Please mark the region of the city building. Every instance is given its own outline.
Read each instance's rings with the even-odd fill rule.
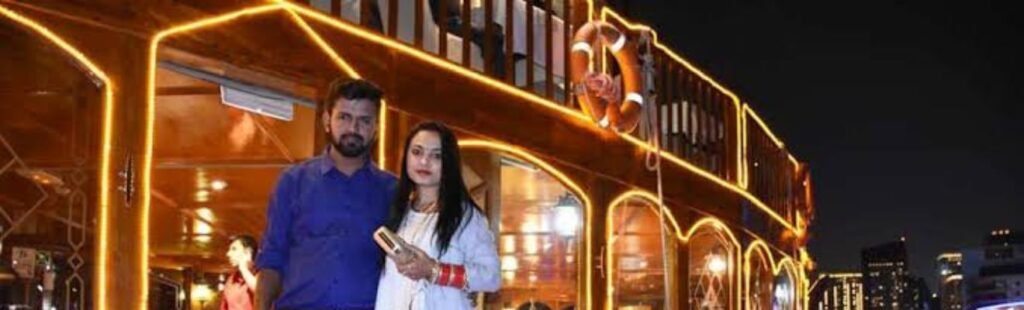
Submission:
[[[967,249],[963,251],[963,276],[965,301],[964,306],[968,309],[1024,309],[1024,231],[1019,230],[1002,229],[993,231],[987,236],[981,247]]]
[[[891,242],[863,249],[861,253],[862,257],[862,267],[864,294],[864,305],[866,309],[908,309],[907,305],[912,302],[912,296],[905,243],[905,238],[899,241]]]
[[[820,275],[811,286],[809,296],[809,310],[863,310],[864,306],[862,277],[861,273],[826,273]]]
[[[940,302],[942,310],[959,310],[963,309],[962,287],[963,279],[963,272],[962,255],[958,252],[940,254],[937,258],[937,292]]]

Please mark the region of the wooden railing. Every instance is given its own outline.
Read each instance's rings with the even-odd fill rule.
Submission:
[[[760,199],[788,221],[796,223],[798,215],[802,216],[810,206],[806,193],[809,180],[806,168],[792,157],[781,142],[767,129],[762,124],[752,113],[746,111],[746,148],[747,190]]]
[[[575,108],[568,62],[570,41],[575,29],[588,21],[587,0],[301,0],[299,2],[346,21],[357,24],[508,84]],[[652,119],[641,125],[654,130],[638,130],[632,135],[647,140],[657,133],[664,150],[730,183],[743,185],[745,175],[748,190],[793,224],[800,205],[806,206],[804,191],[806,174],[782,147],[744,111],[739,99],[664,48],[651,46],[654,82]],[[597,68],[614,76],[619,71],[614,61],[601,59],[608,56],[598,53]],[[640,38],[643,30],[628,29],[622,20],[608,19],[634,40]],[[746,137],[746,151],[742,152],[741,130]],[[641,46],[641,54],[648,52],[647,46]]]
[[[571,105],[566,99],[572,97],[566,83],[569,79],[569,69],[567,65],[569,40],[574,29],[586,21],[576,4],[585,5],[584,0],[300,0],[299,2],[346,21],[360,25],[489,76],[556,102]]]

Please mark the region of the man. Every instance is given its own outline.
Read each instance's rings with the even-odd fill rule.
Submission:
[[[378,169],[369,159],[377,134],[378,114],[382,92],[374,84],[361,80],[333,82],[324,101],[322,118],[329,145],[323,154],[294,166],[282,174],[271,196],[267,212],[267,223],[257,264],[260,271],[256,296],[258,309],[373,309],[376,292],[384,255],[371,238],[372,231],[386,222],[396,180],[394,176]]]

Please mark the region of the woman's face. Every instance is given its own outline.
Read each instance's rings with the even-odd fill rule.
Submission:
[[[243,262],[250,260],[251,255],[251,251],[242,245],[241,241],[235,240],[230,244],[229,249],[227,253],[230,263],[233,267],[237,267]]]
[[[412,138],[406,156],[407,160],[406,168],[411,180],[418,186],[423,187],[434,187],[439,186],[441,180],[442,160],[441,140],[439,135],[435,132],[427,130],[421,130]]]

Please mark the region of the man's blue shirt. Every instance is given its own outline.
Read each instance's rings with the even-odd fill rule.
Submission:
[[[369,161],[349,177],[336,170],[328,152],[288,169],[280,177],[271,196],[267,212],[267,222],[256,263],[258,268],[277,270],[281,275],[282,291],[275,303],[276,309],[373,309],[383,260],[383,253],[370,236],[374,230],[385,223],[396,184],[395,176],[379,169]]]

